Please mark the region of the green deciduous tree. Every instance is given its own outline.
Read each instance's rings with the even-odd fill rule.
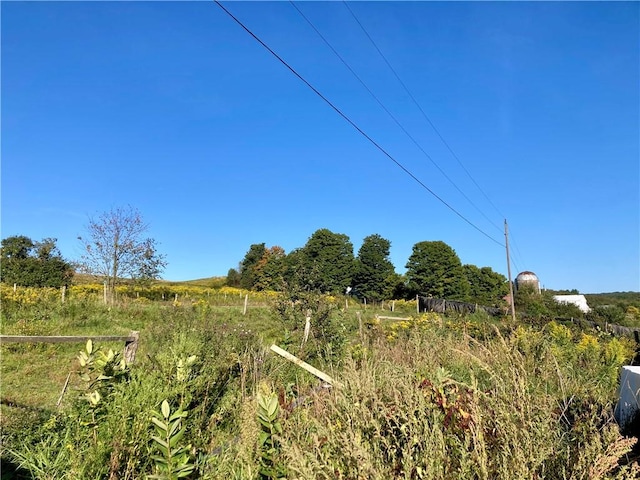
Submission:
[[[278,291],[282,289],[284,280],[285,268],[286,268],[285,261],[286,255],[284,249],[278,246],[273,246],[265,249],[262,257],[255,266],[255,281],[254,288],[257,290],[274,290]]]
[[[347,235],[334,233],[327,229],[320,229],[313,233],[303,248],[292,252],[287,258],[288,273],[287,278],[289,282],[293,282],[303,290],[314,291],[324,293],[344,293],[346,289],[351,283],[354,271],[355,261],[353,254],[353,246]]]
[[[396,279],[394,267],[389,258],[391,242],[377,234],[373,234],[365,238],[356,258],[355,270],[352,285],[357,296],[373,301],[378,301],[391,297]]]
[[[63,259],[56,245],[56,239],[50,238],[44,239],[40,242],[34,242],[27,236],[12,236],[2,240],[1,247],[0,278],[3,282],[11,284],[15,283],[22,286],[45,287],[59,287],[69,283],[73,275],[73,270],[70,264]]]
[[[115,301],[115,288],[120,279],[127,278],[141,280],[158,279],[166,264],[164,255],[158,253],[155,240],[151,238],[145,238],[148,227],[138,210],[129,206],[115,208],[101,214],[96,218],[90,218],[86,227],[87,237],[77,237],[82,244],[84,252],[80,260],[81,267],[88,273],[103,277],[107,283],[110,299]]]
[[[289,252],[284,259],[284,274],[283,272],[284,281],[283,290],[288,291],[309,291],[311,282],[309,277],[312,273],[306,270],[304,253],[302,248],[298,248]]]
[[[23,236],[12,236],[2,240],[2,259],[25,259],[29,257],[35,245],[33,241],[29,237]]]
[[[494,271],[489,267],[478,268],[477,266],[468,264],[463,266],[464,272],[470,287],[469,301],[485,306],[492,306],[497,307],[504,303],[503,299],[509,292],[509,286],[507,278],[503,275]]]
[[[253,289],[257,282],[257,266],[263,257],[266,250],[265,243],[258,244],[252,244],[240,264],[240,286],[245,289],[249,290]]]
[[[424,241],[415,244],[411,255],[406,265],[407,271],[408,289],[412,296],[416,294],[422,294],[439,298],[464,301],[468,299],[469,293],[469,284],[466,278],[459,258],[454,250],[448,245],[441,241]]]
[[[237,269],[231,268],[228,272],[226,278],[225,285],[232,287],[239,287],[240,285],[240,275]]]

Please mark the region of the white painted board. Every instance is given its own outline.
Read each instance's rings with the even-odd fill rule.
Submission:
[[[615,417],[623,431],[631,420],[633,420],[634,416],[640,409],[640,366],[623,366],[621,371],[619,395],[619,400],[616,408]]]

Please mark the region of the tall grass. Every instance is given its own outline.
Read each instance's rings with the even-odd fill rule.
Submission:
[[[291,479],[459,479],[566,479],[635,478],[640,472],[632,463],[625,465],[635,440],[621,436],[612,416],[619,368],[634,353],[631,343],[592,332],[583,332],[552,323],[541,328],[499,322],[479,314],[466,317],[446,317],[430,314],[398,322],[375,322],[373,307],[366,310],[361,333],[353,312],[343,310],[340,301],[315,299],[302,309],[295,304],[274,302],[274,308],[251,308],[244,317],[240,311],[221,307],[201,296],[177,303],[132,299],[110,309],[91,297],[69,297],[64,305],[53,298],[9,303],[2,313],[2,333],[57,334],[103,334],[141,330],[141,342],[136,363],[130,367],[125,381],[112,384],[96,405],[86,401],[81,380],[75,380],[61,411],[52,407],[67,372],[82,370],[74,359],[81,345],[59,347],[2,345],[3,400],[9,398],[24,406],[35,390],[45,390],[28,409],[3,406],[2,459],[21,465],[34,478],[105,478],[138,479],[156,472],[153,417],[165,399],[172,410],[189,412],[180,423],[184,431],[179,447],[193,465],[192,478],[249,479],[284,474]],[[328,389],[296,366],[270,354],[266,346],[275,341],[329,373],[340,382]],[[282,427],[271,431],[266,453],[258,399],[279,398],[279,408],[270,412],[270,421]],[[311,306],[324,316],[307,344],[300,343],[306,313]],[[52,387],[46,387],[39,379],[57,357],[59,369]]]
[[[615,394],[615,383],[599,383],[600,389],[595,393],[589,372],[560,366],[551,349],[551,344],[531,333],[531,340],[539,350],[536,361],[529,361],[515,338],[506,339],[499,334],[489,341],[479,342],[464,336],[421,331],[393,344],[380,340],[374,343],[363,361],[346,363],[341,376],[343,387],[316,396],[308,407],[294,411],[284,424],[283,455],[293,478],[424,478],[435,479],[458,478],[599,478],[613,472],[631,478],[639,472],[636,468],[616,469],[620,453],[635,441],[621,438],[612,416],[612,404]]]

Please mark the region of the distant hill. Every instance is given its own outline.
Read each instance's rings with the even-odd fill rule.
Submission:
[[[214,288],[218,288],[224,286],[227,278],[223,276],[221,277],[211,277],[191,280],[183,281],[158,280],[151,283],[157,284],[178,285],[187,285],[200,286]],[[79,273],[75,273],[73,279],[73,284],[77,285],[102,283],[102,278],[97,276]],[[122,279],[119,282],[122,286],[133,282],[129,279]]]
[[[590,307],[594,307],[604,305],[617,305],[625,308],[632,305],[640,308],[640,292],[613,292],[609,293],[587,294],[585,296]]]
[[[224,286],[226,281],[226,277],[222,276],[223,277],[211,277],[191,280],[183,281],[162,281],[162,283],[167,283],[171,285],[187,285],[200,286],[214,288],[218,288]]]
[[[93,284],[98,283],[102,283],[103,280],[99,277],[92,275],[80,273],[75,272],[71,283],[75,285]]]

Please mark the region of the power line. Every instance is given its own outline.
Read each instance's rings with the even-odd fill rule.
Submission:
[[[369,93],[379,105],[405,134],[450,183],[487,221],[500,231],[500,227],[496,224],[473,202],[443,170],[438,164],[425,150],[421,145],[404,127],[400,122],[389,110],[367,85],[362,79],[339,53],[323,35],[313,23],[299,8],[292,0],[289,0],[289,2],[318,35],[331,50]]]
[[[511,260],[511,262],[515,268],[517,272],[521,272],[522,271],[517,264],[514,258],[513,257],[509,260]]]
[[[417,101],[391,64],[383,53],[345,0],[343,0],[343,3],[365,34],[401,85],[418,109],[448,150],[456,160],[460,166],[489,203],[490,203],[499,215],[503,218],[505,217],[499,210],[469,172],[436,127],[424,110]],[[499,230],[501,229],[494,224]]]
[[[514,246],[516,255],[517,255],[519,260],[521,261],[523,265],[526,265],[518,247],[517,243],[513,235],[512,230],[511,233],[511,237],[512,245]],[[521,270],[518,268],[519,271],[523,271]]]
[[[214,0],[217,5],[230,17],[279,61],[318,96],[363,136],[379,150],[428,192],[463,220],[483,235],[495,243],[503,247],[504,245],[474,224],[428,187],[365,132],[345,114],[329,100],[264,42],[237,18],[221,4],[219,0]]]

